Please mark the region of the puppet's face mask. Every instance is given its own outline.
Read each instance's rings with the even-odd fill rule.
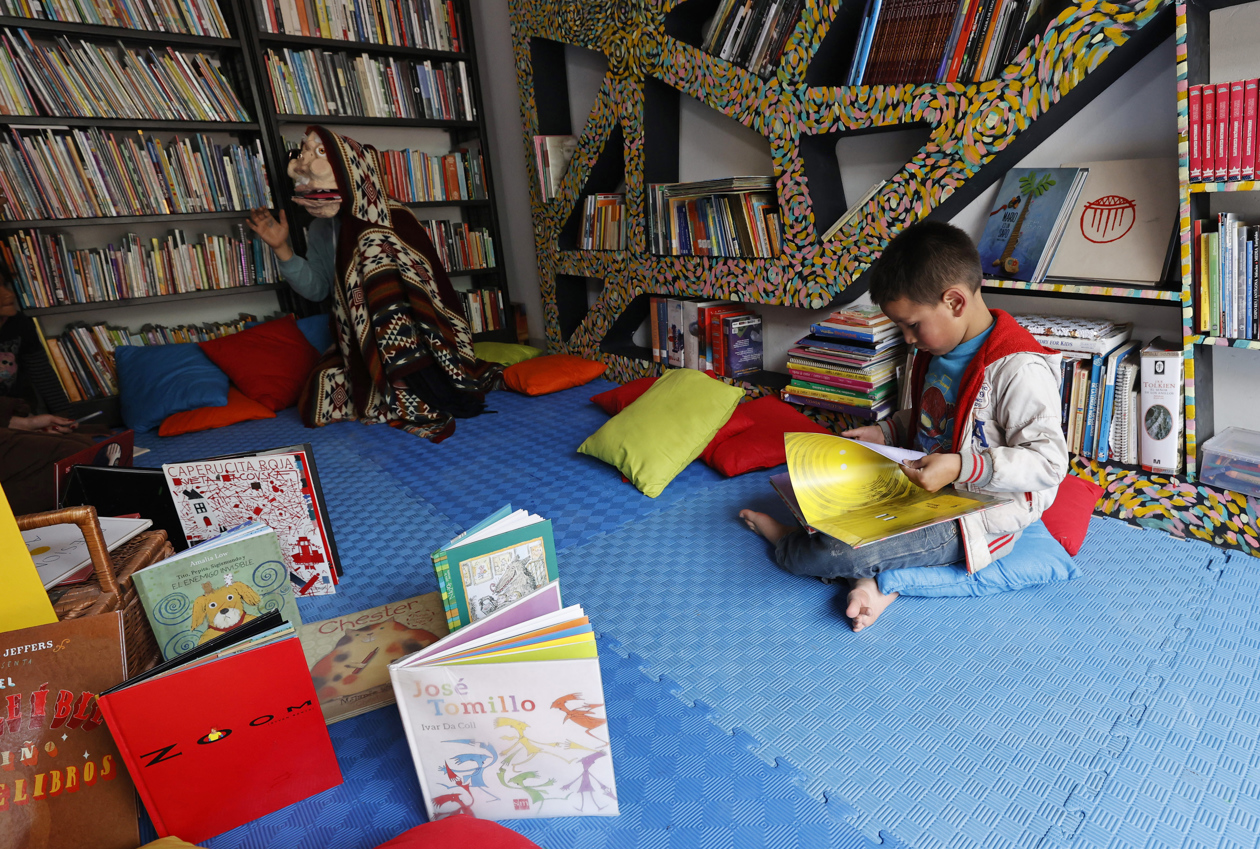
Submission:
[[[343,201],[337,186],[332,167],[327,157],[323,141],[317,133],[311,132],[305,137],[302,147],[288,164],[288,174],[294,181],[294,201],[316,218],[331,218],[337,215]]]

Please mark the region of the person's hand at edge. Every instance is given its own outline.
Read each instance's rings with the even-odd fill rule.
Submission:
[[[902,469],[906,476],[914,483],[929,492],[935,492],[956,481],[962,469],[962,456],[955,453],[936,453],[902,463]]]
[[[252,209],[246,222],[252,231],[260,236],[273,250],[280,261],[286,261],[292,258],[294,254],[289,242],[289,229],[286,212],[280,209],[278,221],[267,209]]]
[[[78,427],[75,420],[49,414],[38,415],[22,417],[16,416],[10,418],[9,425],[11,429],[34,432],[36,431],[50,433],[68,433],[73,431]]]
[[[880,445],[886,445],[882,429],[877,425],[872,425],[853,428],[842,432],[841,436],[858,441],[863,442]]]

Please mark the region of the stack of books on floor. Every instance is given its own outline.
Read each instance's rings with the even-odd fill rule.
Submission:
[[[1097,460],[1134,464],[1139,460],[1138,415],[1141,341],[1131,340],[1132,325],[1116,323],[1103,319],[1029,315],[1015,317],[1043,346],[1061,353],[1062,427],[1070,453]]]
[[[1257,249],[1260,227],[1242,223],[1236,213],[1220,213],[1215,220],[1196,220],[1191,223],[1193,332],[1234,339],[1258,339],[1260,334],[1260,253]]]
[[[496,263],[492,236],[488,228],[472,228],[467,223],[443,219],[419,221],[430,237],[446,270],[451,273],[468,270],[494,268]]]
[[[390,197],[405,203],[486,199],[483,158],[480,152],[463,149],[444,155],[426,153],[413,149],[379,151],[387,187]],[[290,146],[296,148],[301,146],[295,143]]]
[[[774,178],[769,176],[742,176],[700,182],[651,184],[648,188],[648,242],[655,254],[738,257],[770,257],[779,255],[782,238],[780,214],[774,189]]]
[[[1193,181],[1216,182],[1251,180],[1256,179],[1256,128],[1259,79],[1249,79],[1189,86],[1187,94],[1188,123],[1187,130],[1189,179]]]
[[[627,220],[624,193],[602,193],[589,195],[584,199],[582,229],[578,247],[583,250],[621,250],[625,248]]]
[[[509,313],[504,302],[502,291],[496,287],[457,291],[463,303],[472,333],[479,333],[502,329],[508,326]]]
[[[802,338],[788,353],[788,369],[792,379],[790,385],[782,391],[782,399],[788,403],[830,410],[868,421],[879,421],[891,415],[897,408],[898,372],[904,361],[906,351],[903,334],[890,319],[874,306],[854,305],[838,311],[811,327],[812,333]]]
[[[165,240],[152,238],[143,243],[136,234],[125,234],[119,246],[78,250],[70,248],[65,236],[26,229],[10,234],[0,245],[0,254],[23,309],[187,293],[195,291],[277,283],[280,275],[274,254],[258,236],[248,233],[244,225],[235,225],[235,236],[201,235],[200,242],[190,241],[182,229],[171,230]]]
[[[744,377],[763,369],[762,317],[744,305],[736,302],[651,296],[648,322],[651,330],[653,360],[671,367],[690,368],[711,372],[724,377]]]
[[[545,202],[556,197],[559,191],[559,186],[577,146],[578,138],[572,135],[535,135],[533,140],[535,157],[535,164],[539,182],[540,199]]]
[[[789,38],[798,23],[804,0],[723,0],[713,18],[702,46],[706,52],[751,71],[764,79],[773,76]]]

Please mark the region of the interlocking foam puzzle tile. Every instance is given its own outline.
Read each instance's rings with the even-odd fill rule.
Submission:
[[[784,776],[790,769],[770,766],[749,753],[744,738],[725,733],[666,691],[664,686],[643,674],[635,661],[624,657],[602,640],[600,654],[620,810],[618,817],[569,817],[504,823],[547,849],[697,849],[703,847],[798,849],[874,849],[874,845],[829,805],[808,796]],[[344,778],[344,784],[209,840],[210,849],[369,848],[425,821],[423,801],[396,707],[388,707],[329,726]]]
[[[1079,558],[1085,580],[979,599],[899,599],[872,629],[853,635],[843,617],[843,591],[778,571],[766,544],[735,518],[740,506],[768,507],[765,476],[752,475],[712,488],[701,496],[560,554],[567,598],[581,599],[592,620],[642,657],[647,673],[672,679],[680,697],[701,707],[724,729],[739,728],[756,740],[756,754],[800,769],[805,788],[857,809],[856,822],[871,838],[881,829],[914,847],[1256,845],[1260,813],[1260,692],[1256,656],[1260,643],[1260,571],[1253,560],[1147,531],[1097,518]]]

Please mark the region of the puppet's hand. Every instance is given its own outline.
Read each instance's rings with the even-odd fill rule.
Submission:
[[[280,260],[285,261],[294,256],[288,242],[289,238],[289,230],[286,213],[281,209],[278,222],[267,209],[255,209],[250,212],[247,223],[251,230],[257,234],[273,249]]]

